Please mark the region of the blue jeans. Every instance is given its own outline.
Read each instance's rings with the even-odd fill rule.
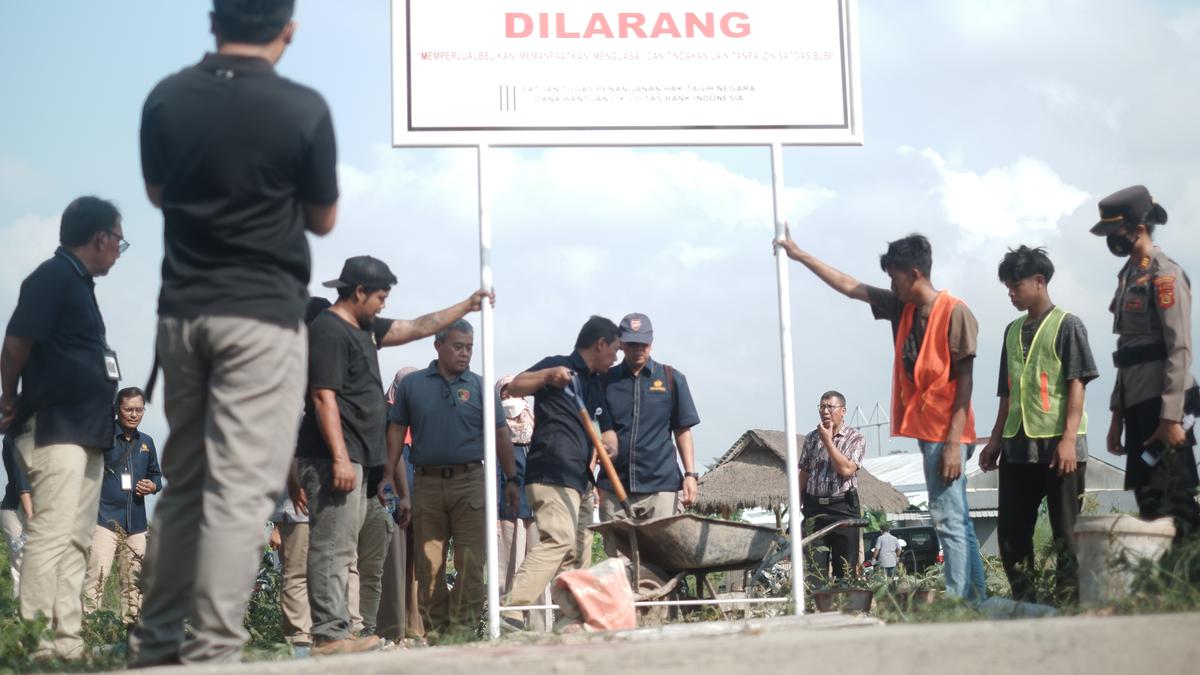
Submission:
[[[944,573],[947,594],[978,604],[986,599],[985,573],[966,497],[966,474],[946,485],[941,476],[941,459],[945,443],[918,441],[924,459],[923,464],[929,503],[928,507],[944,554]],[[965,444],[961,446],[963,465],[973,446]]]

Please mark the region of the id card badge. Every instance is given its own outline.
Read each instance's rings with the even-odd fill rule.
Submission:
[[[121,489],[124,491],[132,491],[132,478],[131,474],[127,473],[120,474],[121,484]]]
[[[110,349],[106,349],[104,353],[105,374],[108,380],[114,382],[120,381],[120,371],[116,353]]]

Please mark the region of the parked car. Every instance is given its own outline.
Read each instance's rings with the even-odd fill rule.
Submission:
[[[943,554],[936,532],[932,526],[915,526],[890,529],[891,534],[900,540],[902,551],[899,562],[908,573],[917,574],[924,572],[930,565],[943,563]],[[880,532],[874,531],[863,534],[865,561],[869,563],[872,557],[872,551]]]

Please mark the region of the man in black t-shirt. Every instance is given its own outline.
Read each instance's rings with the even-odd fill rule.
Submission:
[[[20,615],[28,621],[42,613],[55,629],[42,639],[35,656],[77,658],[83,654],[81,593],[85,570],[85,557],[100,499],[104,451],[112,446],[112,405],[120,374],[116,355],[107,344],[105,326],[94,292],[95,277],[106,275],[126,248],[120,214],[112,203],[93,197],[79,197],[63,211],[60,229],[60,247],[22,282],[18,302],[7,327],[0,364],[3,394],[0,398],[0,432],[7,432],[13,441],[16,461],[29,481],[33,517],[28,522],[21,579]]]
[[[478,308],[491,293],[480,290],[456,305],[411,321],[392,320],[383,331],[378,316],[396,279],[385,263],[369,256],[348,258],[338,279],[323,284],[338,291],[338,300],[309,324],[308,395],[296,451],[298,484],[291,487],[299,501],[307,506],[309,518],[308,586],[314,655],[357,652],[377,648],[378,636],[351,637],[347,589],[349,568],[354,562],[359,534],[366,511],[363,467],[381,466],[387,461],[386,432],[386,404],[377,355],[378,348],[403,344],[432,335]]]
[[[242,622],[263,546],[262,524],[272,511],[285,483],[304,387],[306,340],[302,317],[311,266],[305,230],[322,236],[332,230],[338,196],[335,141],[329,109],[318,93],[275,74],[274,66],[294,37],[293,0],[214,0],[211,18],[218,51],[158,83],[145,100],[140,129],[142,165],[147,194],[164,215],[164,248],[156,356],[166,378],[166,413],[171,432],[163,450],[162,470],[168,484],[156,507],[156,535],[150,539],[146,565],[146,594],[140,621],[130,636],[129,665],[238,661],[248,636]],[[185,643],[185,618],[192,632]]]

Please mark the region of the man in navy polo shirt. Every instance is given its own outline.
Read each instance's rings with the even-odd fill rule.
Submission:
[[[60,227],[60,248],[23,281],[17,306],[10,320],[0,356],[0,429],[13,435],[17,460],[30,484],[34,517],[27,525],[19,610],[23,619],[32,620],[39,612],[49,619],[53,636],[42,640],[36,655],[48,657],[77,658],[83,654],[81,596],[86,560],[100,494],[104,451],[113,445],[112,406],[120,374],[116,356],[106,342],[105,325],[94,294],[94,277],[106,275],[126,247],[119,212],[112,203],[93,197],[78,197],[64,211]]]
[[[487,530],[485,518],[485,489],[482,378],[468,369],[473,351],[473,327],[461,319],[435,335],[434,346],[438,356],[428,367],[402,379],[388,414],[388,439],[389,463],[384,475],[395,482],[404,510],[411,504],[419,607],[426,629],[443,636],[455,629],[474,631],[486,601],[485,573]],[[514,514],[520,506],[520,486],[506,419],[498,397],[494,398],[497,458],[506,478],[504,503]],[[410,499],[402,456],[404,440],[410,428],[413,432],[409,459],[414,466],[414,483]],[[453,539],[454,567],[458,573],[453,590],[449,592],[445,580],[447,547]]]
[[[677,512],[680,490],[683,506],[689,506],[696,498],[698,475],[695,470],[694,448],[691,428],[700,422],[686,378],[672,367],[650,359],[654,330],[646,314],[632,313],[622,318],[620,339],[625,360],[609,370],[605,380],[606,402],[618,440],[619,453],[614,462],[632,507],[639,517],[652,518],[673,515]],[[618,515],[619,508],[609,478],[602,473],[597,480],[602,499],[600,514],[601,521],[609,521]],[[616,556],[616,549],[605,543],[609,556]],[[683,464],[684,472],[682,476],[678,464]]]
[[[84,609],[89,612],[100,609],[104,586],[116,556],[119,572],[120,616],[125,623],[132,623],[140,609],[141,597],[138,580],[146,547],[147,520],[145,498],[161,490],[162,482],[154,440],[139,429],[145,410],[145,395],[139,387],[127,387],[117,393],[117,416],[113,445],[105,454],[103,478],[99,512],[92,538],[84,590]]]
[[[573,566],[576,556],[575,545],[579,507],[584,492],[591,489],[592,478],[589,468],[594,452],[579,415],[575,397],[563,390],[569,385],[578,388],[589,415],[602,433],[605,446],[611,455],[616,453],[616,438],[609,415],[605,411],[603,376],[613,364],[620,344],[618,327],[608,318],[593,316],[582,326],[571,355],[547,357],[516,377],[507,387],[511,396],[535,396],[535,426],[526,467],[526,491],[539,533],[539,541],[527,554],[502,605],[521,606],[533,604],[548,584],[560,570]],[[505,623],[512,628],[524,627],[521,612],[504,612]]]

